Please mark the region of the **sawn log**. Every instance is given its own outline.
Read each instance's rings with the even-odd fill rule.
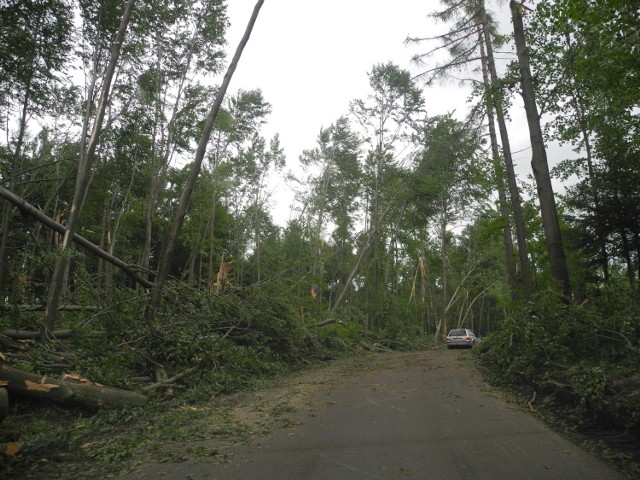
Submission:
[[[0,368],[0,381],[11,395],[21,396],[33,399],[44,399],[61,403],[77,404],[91,408],[104,407],[111,407],[118,408],[143,405],[148,401],[146,396],[133,392],[105,386],[81,379],[60,380],[19,370],[3,364]]]

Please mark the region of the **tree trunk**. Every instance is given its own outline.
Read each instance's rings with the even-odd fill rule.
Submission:
[[[552,277],[559,283],[565,296],[570,297],[571,289],[568,269],[563,244],[555,200],[553,191],[542,133],[530,68],[522,19],[519,2],[510,1],[514,30],[514,34],[522,84],[522,94],[530,135],[532,150],[532,167],[536,182]]]
[[[178,205],[176,215],[171,225],[160,260],[155,284],[151,291],[150,300],[145,312],[145,318],[148,326],[152,329],[156,313],[159,306],[163,287],[168,275],[169,265],[175,244],[183,224],[190,198],[200,171],[215,119],[222,103],[225,94],[243,51],[248,41],[264,0],[257,1],[243,37],[228,68],[208,116],[200,140],[194,161],[183,189]]]
[[[74,195],[67,223],[68,227],[64,235],[60,250],[62,254],[56,263],[51,282],[43,326],[43,336],[48,338],[48,334],[54,327],[60,295],[63,287],[63,280],[69,264],[68,256],[63,253],[70,248],[75,234],[79,226],[79,217],[86,198],[91,176],[93,162],[106,111],[110,96],[111,86],[135,0],[128,0],[124,10],[120,25],[112,46],[109,64],[104,76],[102,89],[95,120],[86,150],[80,152]]]
[[[17,206],[23,214],[31,216],[52,230],[64,235],[67,231],[67,228],[51,219],[42,213],[37,209],[16,195],[0,186],[0,196]],[[147,288],[153,287],[153,283],[143,278],[135,272],[131,266],[104,251],[94,244],[76,234],[73,237],[73,241],[95,255],[105,260],[119,268],[126,273],[137,282]]]
[[[9,410],[9,404],[8,393],[6,389],[7,388],[0,388],[0,422],[5,418],[8,416]]]
[[[9,175],[9,189],[14,189],[15,187],[18,164],[22,151],[26,129],[28,109],[31,95],[31,77],[30,75],[25,90],[25,95],[23,100],[21,117],[18,136]],[[10,205],[5,202],[3,209],[2,234],[0,245],[0,287],[2,284],[5,268],[5,264],[9,234],[9,228],[12,209]]]
[[[108,407],[122,408],[133,406],[141,406],[147,403],[147,397],[133,392],[102,386],[98,384],[84,380],[80,381],[72,379],[59,380],[19,370],[3,364],[0,368],[0,383],[6,383],[5,387],[11,395],[23,396],[31,399],[51,401],[62,403],[78,404],[89,408]]]
[[[521,275],[525,293],[525,300],[530,300],[533,291],[531,270],[529,262],[528,249],[526,241],[526,234],[520,196],[512,159],[510,144],[502,102],[494,97],[496,93],[492,92],[492,105],[495,111],[496,117],[498,123],[504,158],[507,180],[512,207],[518,247],[518,251],[521,268]],[[487,17],[484,5],[484,0],[480,0],[480,5],[487,64],[493,87],[498,84],[498,77],[494,59]]]
[[[481,60],[484,86],[487,92],[485,98],[492,156],[494,169],[497,185],[499,208],[500,213],[505,223],[503,231],[503,240],[505,251],[506,266],[508,277],[508,283],[510,287],[512,300],[517,300],[518,296],[517,274],[516,267],[514,260],[513,239],[511,231],[511,218],[507,202],[507,197],[504,185],[504,174],[503,169],[499,166],[501,161],[495,126],[495,119],[494,110],[488,93],[491,86],[486,50],[483,41],[482,26],[478,32],[481,54]]]
[[[441,299],[442,305],[441,316],[436,329],[435,336],[436,342],[442,336],[443,332],[447,327],[447,312],[446,305],[447,307],[448,283],[448,254],[446,236],[447,223],[446,205],[442,205],[442,209],[440,226],[442,265],[442,290]]]

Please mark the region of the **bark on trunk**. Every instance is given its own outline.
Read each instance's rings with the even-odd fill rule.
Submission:
[[[522,84],[522,94],[530,135],[532,150],[532,167],[536,182],[552,277],[559,283],[565,296],[571,298],[571,288],[568,269],[562,239],[554,194],[552,187],[546,153],[535,96],[532,77],[530,69],[523,23],[519,3],[511,1],[510,5],[514,29],[514,34]]]
[[[0,384],[4,384],[10,395],[23,396],[31,399],[53,401],[60,403],[78,404],[90,408],[107,407],[122,408],[132,406],[143,406],[147,401],[147,397],[137,393],[104,386],[84,380],[80,381],[71,379],[59,380],[23,371],[4,365],[0,365]]]
[[[495,175],[497,183],[496,187],[498,192],[499,210],[505,224],[503,231],[503,242],[505,250],[505,258],[508,277],[508,282],[510,287],[512,299],[517,300],[518,296],[518,287],[516,266],[514,260],[514,254],[513,239],[511,231],[511,218],[507,202],[507,197],[504,184],[504,173],[501,167],[501,161],[495,126],[495,116],[491,101],[488,94],[485,98],[492,155]],[[478,33],[481,56],[481,60],[484,86],[488,90],[491,86],[486,50],[483,41],[482,28],[481,26]]]
[[[504,111],[500,101],[493,99],[492,103],[498,123],[504,158],[507,180],[514,218],[519,257],[521,268],[521,275],[525,293],[525,299],[530,300],[533,291],[532,278],[526,240],[526,234],[520,196],[514,169]],[[480,1],[484,41],[487,57],[487,64],[491,79],[492,85],[497,85],[498,77],[493,54],[493,49],[483,0]]]

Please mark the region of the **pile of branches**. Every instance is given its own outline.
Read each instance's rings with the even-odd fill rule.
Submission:
[[[640,304],[630,296],[622,301],[613,301],[605,294],[591,302],[561,304],[551,297],[540,297],[533,304],[504,322],[499,331],[485,338],[479,351],[481,363],[488,368],[499,382],[519,387],[532,399],[529,403],[531,410],[539,403],[550,405],[567,421],[583,429],[615,430],[640,438],[640,375],[637,370],[640,363]]]

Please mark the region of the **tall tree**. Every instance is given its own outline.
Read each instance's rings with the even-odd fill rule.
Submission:
[[[53,330],[65,273],[70,259],[65,253],[72,245],[73,237],[79,226],[80,213],[85,202],[90,180],[95,155],[111,91],[111,85],[116,69],[135,0],[128,0],[124,8],[117,34],[115,35],[110,55],[109,63],[102,82],[102,89],[91,133],[87,141],[85,150],[83,141],[79,157],[74,196],[67,223],[67,229],[60,247],[61,255],[56,263],[48,296],[44,322],[44,334],[48,337]]]
[[[240,158],[252,140],[257,137],[261,128],[271,111],[271,106],[264,98],[261,90],[240,91],[226,101],[226,110],[221,110],[218,115],[212,137],[208,165],[212,181],[211,204],[211,215],[209,219],[209,246],[207,283],[211,289],[216,281],[214,270],[218,267],[214,263],[215,251],[222,251],[216,247],[215,229],[217,221],[216,217],[217,207],[220,201],[227,197],[229,206],[235,206],[236,213],[242,211],[234,196],[238,193],[243,182],[243,163]]]
[[[481,157],[481,141],[475,130],[469,126],[457,121],[449,115],[431,119],[426,127],[424,149],[415,172],[425,184],[423,188],[429,193],[435,205],[441,260],[441,308],[435,334],[437,339],[447,329],[448,315],[448,307],[450,303],[449,280],[449,271],[451,267],[449,260],[449,244],[451,240],[450,228],[457,221],[471,218],[471,212],[483,202],[488,195],[487,168],[491,164]]]
[[[387,222],[391,215],[383,218],[382,212],[388,212],[389,206],[396,202],[399,185],[398,180],[401,175],[399,163],[418,125],[418,117],[423,114],[424,101],[420,90],[414,83],[409,72],[391,63],[375,65],[369,75],[370,94],[367,99],[357,99],[351,102],[350,111],[364,129],[364,137],[371,147],[366,154],[364,171],[365,175],[367,214],[365,221],[368,232],[367,237],[371,243],[371,253],[367,278],[367,290],[375,327],[381,326],[382,303],[386,294],[385,280],[388,276],[387,248],[394,242],[389,243],[389,231]]]
[[[478,61],[482,63],[484,95],[489,123],[490,134],[494,127],[493,118],[497,119],[502,149],[502,155],[513,215],[520,263],[520,272],[526,300],[530,298],[533,287],[530,269],[526,233],[520,195],[512,159],[510,143],[506,121],[505,104],[495,63],[493,47],[497,37],[495,23],[486,9],[484,0],[441,0],[446,8],[431,15],[434,19],[445,22],[454,21],[450,31],[443,35],[429,38],[410,38],[406,41],[417,43],[428,41],[438,41],[441,45],[425,53],[414,57],[414,61],[424,65],[425,59],[444,48],[449,54],[450,59],[419,74],[428,84],[461,70]],[[511,263],[512,243],[510,230],[505,230],[504,236],[506,261],[508,265]],[[499,148],[495,131],[490,137],[495,159]],[[510,225],[510,216],[503,208],[505,203],[501,202],[501,211],[506,225]],[[500,199],[507,198],[500,183],[497,186]],[[502,170],[496,165],[495,177],[500,182]],[[513,281],[513,266],[508,268]]]
[[[8,177],[8,188],[13,191],[16,185],[16,178],[21,167],[21,162],[29,118],[42,117],[55,110],[55,93],[61,82],[71,49],[71,40],[73,19],[71,6],[65,0],[41,0],[30,2],[10,0],[0,3],[0,119],[10,120],[17,125],[17,132],[12,139]],[[2,237],[0,241],[0,286],[4,278],[6,254],[12,208],[6,201],[3,206],[2,227]]]
[[[546,155],[546,151],[537,107],[525,37],[521,11],[522,5],[511,0],[510,5],[514,29],[514,34],[520,70],[522,93],[530,135],[532,150],[532,166],[536,182],[551,271],[553,277],[561,286],[563,292],[568,298],[571,294],[571,286],[568,269],[552,184]]]
[[[259,0],[256,4],[244,34],[229,65],[206,120],[192,167],[190,171],[180,198],[175,216],[172,222],[163,248],[158,267],[158,271],[155,284],[151,291],[151,296],[145,312],[145,318],[149,327],[153,328],[155,316],[160,303],[162,291],[167,278],[172,253],[186,214],[190,198],[199,175],[216,117],[243,51],[248,42],[264,0]]]
[[[542,113],[551,113],[546,132],[549,138],[574,145],[576,152],[582,154],[583,158],[567,160],[555,169],[565,178],[571,175],[577,176],[579,183],[574,192],[577,196],[571,199],[572,205],[578,209],[574,216],[576,225],[585,234],[581,242],[604,282],[609,280],[609,257],[614,258],[620,250],[614,244],[620,233],[610,229],[611,223],[605,220],[613,213],[605,205],[610,197],[604,185],[614,185],[607,182],[599,183],[605,178],[598,175],[611,170],[607,163],[621,161],[620,152],[634,152],[632,144],[640,127],[639,116],[634,111],[634,105],[638,105],[640,86],[637,79],[638,59],[634,52],[640,48],[640,41],[635,33],[640,27],[635,4],[611,1],[596,2],[559,0],[537,4],[533,15],[528,15],[527,39],[535,81],[536,93]],[[635,190],[620,193],[620,198],[633,198]],[[633,172],[625,168],[626,179]],[[627,183],[621,182],[616,185],[616,190]],[[616,142],[620,148],[610,148]],[[618,129],[626,134],[619,136]]]
[[[305,186],[309,189],[302,199],[308,219],[311,244],[311,275],[315,280],[311,288],[318,303],[323,301],[322,290],[318,284],[324,276],[328,253],[326,248],[327,228],[329,224],[336,226],[331,233],[335,244],[332,255],[342,255],[345,243],[349,242],[351,229],[358,204],[355,200],[359,194],[360,172],[358,159],[361,141],[352,130],[347,117],[341,117],[329,127],[320,130],[316,148],[304,151],[300,158],[301,163],[309,173]],[[333,278],[333,285],[341,284],[345,277],[334,271],[338,278]]]
[[[145,4],[141,13],[142,22],[138,27],[137,49],[146,52],[140,65],[136,65],[131,74],[138,76],[134,80],[138,86],[139,107],[135,113],[145,119],[151,141],[151,152],[145,166],[149,173],[149,191],[145,208],[145,232],[144,247],[141,253],[141,266],[146,270],[151,269],[150,258],[157,257],[152,250],[153,237],[163,233],[156,230],[157,223],[156,216],[161,193],[170,164],[178,159],[184,160],[195,152],[192,145],[198,141],[202,122],[207,114],[207,104],[214,91],[199,84],[195,78],[202,74],[209,75],[217,73],[222,65],[224,37],[227,21],[224,3],[220,0],[174,2],[166,0],[155,0]]]

